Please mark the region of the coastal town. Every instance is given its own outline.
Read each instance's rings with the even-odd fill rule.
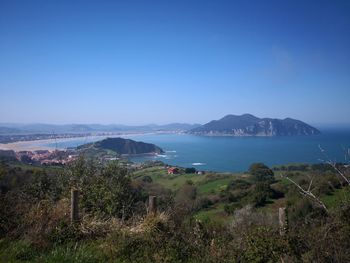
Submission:
[[[26,150],[19,151],[7,150],[0,150],[0,160],[6,160],[19,161],[19,162],[31,165],[40,166],[64,166],[69,164],[77,160],[84,153],[74,148],[64,150],[32,150],[34,151]],[[120,165],[122,165],[126,167],[132,171],[143,169],[145,169],[149,167],[160,166],[165,170],[168,175],[195,174],[200,175],[204,175],[205,171],[196,170],[195,168],[184,168],[176,166],[169,165],[157,160],[140,163],[136,163],[130,162],[127,158],[119,156],[114,156],[110,155],[103,155],[99,156],[99,163],[104,163],[117,160],[120,161]]]
[[[63,165],[71,162],[75,160],[76,160],[78,155],[72,150],[63,151],[57,150],[50,151],[48,150],[38,150],[34,151],[22,151],[16,152],[16,158],[21,161],[23,162],[24,161],[28,163],[38,163],[42,165]]]
[[[4,150],[0,150],[0,156],[2,159],[15,160],[28,164],[33,165],[49,165],[47,166],[64,165],[70,163],[78,158],[78,153],[74,150],[65,150],[67,151],[59,150],[46,150],[22,151]]]

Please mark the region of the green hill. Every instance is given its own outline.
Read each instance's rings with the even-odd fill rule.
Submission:
[[[159,154],[165,152],[161,148],[153,144],[135,141],[130,139],[118,138],[108,138],[103,140],[92,143],[85,144],[78,147],[77,150],[82,150],[111,151],[121,155],[128,155],[149,154]]]

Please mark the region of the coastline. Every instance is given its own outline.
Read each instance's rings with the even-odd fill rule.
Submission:
[[[0,143],[0,150],[12,150],[16,152],[19,151],[25,151],[48,150],[54,150],[56,149],[60,150],[64,150],[68,147],[56,147],[55,145],[49,146],[46,144],[59,144],[63,142],[67,142],[77,140],[85,139],[90,138],[89,142],[96,140],[96,141],[101,140],[105,138],[127,137],[134,136],[151,135],[162,134],[168,134],[165,132],[150,132],[146,133],[129,133],[109,135],[95,135],[76,137],[66,138],[50,139],[36,140],[24,141],[20,141],[9,143]]]

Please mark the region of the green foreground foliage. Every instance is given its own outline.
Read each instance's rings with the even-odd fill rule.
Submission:
[[[0,262],[282,262],[350,262],[350,188],[338,177],[336,172],[322,165],[314,166],[304,165],[271,169],[263,164],[252,164],[248,172],[243,174],[229,174],[207,173],[203,175],[194,174],[192,169],[184,169],[184,174],[168,175],[165,165],[159,164],[136,170],[129,169],[114,161],[106,165],[96,164],[81,158],[70,166],[58,169],[47,167],[30,167],[2,162],[0,166]],[[313,200],[301,195],[296,187],[282,176],[283,172],[304,188],[309,185],[309,177],[314,178],[313,191],[327,206],[327,211],[318,206]],[[69,222],[70,206],[70,192],[72,188],[79,190],[80,221],[74,224]],[[278,222],[278,207],[286,207],[288,224],[282,236]],[[146,205],[149,195],[156,195],[158,199],[158,214],[148,214]],[[338,166],[345,174],[349,172],[345,166]]]

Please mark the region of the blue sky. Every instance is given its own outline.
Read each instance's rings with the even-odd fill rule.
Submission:
[[[0,0],[0,122],[85,123],[113,123],[134,124],[179,122],[202,123],[230,114],[252,113],[260,117],[295,118],[312,123],[350,123],[350,1],[207,1],[203,0],[121,1],[28,1]]]

